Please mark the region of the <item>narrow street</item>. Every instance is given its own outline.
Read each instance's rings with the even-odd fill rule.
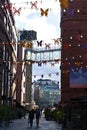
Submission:
[[[40,120],[40,124],[38,128],[36,126],[35,119],[33,125],[33,126],[34,127],[30,128],[27,121],[27,116],[26,119],[22,118],[22,119],[13,120],[12,123],[10,123],[9,127],[3,126],[5,125],[1,126],[0,125],[0,130],[31,130],[29,129],[33,130],[37,130],[35,129],[40,130],[62,130],[61,125],[53,121],[47,121],[43,118],[45,117],[43,115]]]

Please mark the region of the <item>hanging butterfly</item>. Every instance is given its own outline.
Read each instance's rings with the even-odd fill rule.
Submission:
[[[7,46],[10,44],[7,42],[4,44]]]
[[[36,75],[34,75],[34,78],[36,78]]]
[[[59,39],[57,38],[58,39],[54,39],[54,43],[57,44],[59,44]]]
[[[63,46],[64,49],[68,49],[69,48],[69,44],[67,43],[66,42]]]
[[[51,77],[51,74],[49,74],[49,77]]]
[[[13,11],[15,12],[13,12],[16,16],[16,14],[20,15],[21,7],[18,9],[17,10],[14,6],[13,9]]]
[[[20,42],[21,46],[24,47],[25,47],[26,43],[24,42]]]
[[[32,48],[32,43],[27,43],[26,47],[31,48]]]
[[[51,63],[51,66],[55,66],[55,63]]]
[[[5,8],[10,11],[12,10],[12,4],[5,4]]]
[[[15,65],[16,65],[16,61],[12,61],[12,64]]]
[[[87,59],[87,53],[83,55],[83,58]]]
[[[64,8],[68,8],[68,6],[69,0],[59,0],[60,4],[61,7]]]
[[[44,59],[43,64],[46,64],[48,62],[45,60]]]
[[[87,43],[83,43],[82,45],[81,43],[81,47],[84,49],[87,49]]]
[[[48,85],[48,82],[46,82],[46,85]]]
[[[50,49],[50,43],[48,44],[45,43],[45,48],[48,49],[46,48]]]
[[[77,37],[77,40],[81,40],[83,37],[83,35],[79,33],[76,37]]]
[[[59,75],[59,71],[58,73],[55,74],[58,75]]]
[[[37,10],[38,9],[37,6],[37,1],[33,2],[35,3],[31,2],[30,1],[31,7],[32,10],[33,8],[33,7]]]
[[[53,61],[58,62],[60,61],[60,59],[56,59]]]
[[[74,15],[74,9],[68,9],[68,15]]]
[[[42,79],[44,76],[45,75],[41,75]]]
[[[9,43],[12,44],[14,47],[16,43],[14,42]]]
[[[41,16],[45,16],[43,15],[48,16],[48,13],[49,9],[44,10],[41,8],[40,7],[41,15]]]
[[[42,64],[42,62],[38,62],[38,66],[41,66]]]
[[[37,41],[38,46],[42,46],[42,39],[41,41]]]

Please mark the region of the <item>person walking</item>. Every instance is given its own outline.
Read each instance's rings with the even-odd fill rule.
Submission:
[[[33,125],[34,113],[34,109],[32,109],[30,111],[29,110],[28,121],[30,125],[31,128]]]
[[[36,117],[36,126],[38,127],[39,126],[39,122],[41,115],[39,107],[37,107],[35,111]]]

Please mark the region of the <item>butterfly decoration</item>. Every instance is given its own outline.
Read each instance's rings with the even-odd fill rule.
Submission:
[[[24,47],[25,47],[26,43],[24,42],[20,42],[21,46]]]
[[[68,49],[69,48],[69,44],[67,43],[66,42],[63,46],[64,49]]]
[[[63,8],[68,8],[68,4],[69,0],[59,0],[60,2],[60,6]]]
[[[56,75],[59,75],[59,73],[56,73]]]
[[[28,43],[26,46],[26,47],[31,48],[32,48],[32,43]]]
[[[53,61],[58,62],[60,61],[60,59],[56,59]]]
[[[45,75],[41,75],[42,79],[44,76]]]
[[[26,61],[25,64],[28,65],[31,63],[28,61]],[[27,53],[27,55],[28,55],[28,54]]]
[[[16,16],[16,14],[20,15],[21,7],[18,9],[17,10],[14,6],[13,8],[13,12]]]
[[[58,39],[54,39],[54,43],[57,44],[59,44],[59,39],[57,38]]]
[[[38,62],[38,66],[41,66],[43,64],[40,62]]]
[[[87,53],[82,56],[84,57],[82,58],[87,59]]]
[[[14,46],[17,44],[14,42],[9,43]]]
[[[41,41],[37,41],[38,46],[42,46],[42,39]]]
[[[12,4],[5,4],[5,8],[10,11],[12,10]]]
[[[35,8],[37,10],[38,9],[37,6],[37,1],[33,2],[35,3],[31,2],[30,1],[31,7],[31,9]]]
[[[81,34],[78,34],[76,37],[79,42],[81,39]]]
[[[46,48],[50,49],[50,44],[46,44],[45,42],[45,48],[48,49]]]
[[[44,59],[43,64],[46,64],[48,62],[45,60]]]
[[[23,65],[23,61],[22,62],[21,60],[20,65]]]
[[[74,9],[68,9],[68,15],[74,15]]]
[[[48,82],[46,82],[46,85],[48,85]]]
[[[82,65],[81,64],[81,62],[76,62],[75,64],[78,66]]]
[[[49,9],[44,10],[41,8],[40,7],[41,15],[42,16],[48,16],[48,13]]]
[[[51,74],[49,74],[49,77],[51,77]]]
[[[55,66],[55,63],[51,63],[51,66]]]
[[[16,65],[16,62],[14,61],[10,62],[14,65]]]
[[[82,45],[81,43],[81,47],[84,49],[87,49],[87,43],[83,43]]]
[[[34,75],[34,78],[36,78],[36,75]]]
[[[10,44],[7,42],[4,44],[7,46]]]

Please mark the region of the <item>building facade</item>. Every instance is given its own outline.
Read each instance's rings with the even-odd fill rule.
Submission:
[[[68,0],[68,3],[61,3],[60,1],[61,9],[61,32],[62,44],[61,61],[61,99],[62,103],[64,103],[68,101],[72,98],[75,98],[87,95],[87,41],[86,43],[87,39],[87,13],[86,9],[87,5],[87,1],[85,0]]]
[[[61,97],[61,95],[58,82],[56,81],[55,81],[48,79],[41,79],[37,80],[37,81],[33,83],[34,91],[34,100],[36,103],[38,105],[42,107],[44,106],[53,105],[56,103],[57,105],[60,101]]]
[[[18,60],[19,62],[17,66],[17,76],[18,74],[17,83],[17,97],[18,101],[20,104],[25,106],[27,110],[29,108],[31,103],[32,85],[32,60],[31,60],[32,40],[36,40],[37,36],[37,33],[35,31],[31,30],[31,31],[26,30],[22,30],[20,31],[19,32],[19,42],[17,54]],[[26,59],[26,51],[28,51],[30,55],[29,54],[28,59]]]
[[[7,102],[9,101],[13,101],[11,100],[17,98],[15,97],[16,93],[16,68],[17,54],[16,56],[17,52],[17,30],[16,30],[14,18],[12,13],[10,9],[8,9],[8,6],[10,6],[10,1],[8,0],[0,0],[0,95],[1,103]]]

